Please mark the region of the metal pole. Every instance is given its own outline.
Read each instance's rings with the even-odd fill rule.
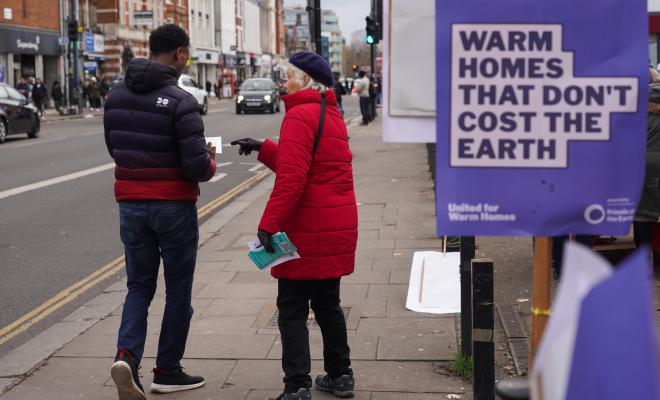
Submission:
[[[73,67],[73,80],[72,78],[73,90],[78,96],[78,100],[79,112],[82,112],[83,108],[81,91],[79,87],[78,81],[79,71],[80,66],[79,63],[79,46],[78,33],[76,33],[76,40],[71,44],[73,60],[72,59]],[[71,19],[79,22],[78,13],[78,0],[71,0]]]
[[[460,270],[461,292],[461,353],[465,356],[472,356],[472,285],[471,281],[472,277],[472,261],[475,257],[475,236],[460,236]]]
[[[473,400],[494,400],[494,386],[495,382],[494,369],[494,345],[493,340],[494,318],[494,297],[493,264],[492,260],[484,259],[474,259],[472,263],[472,297],[473,313],[472,330],[473,380]]]
[[[371,43],[370,48],[370,65],[371,73],[370,84],[372,88],[375,83],[375,45]],[[376,100],[375,91],[370,88],[370,110],[371,118],[375,119],[376,115]],[[371,93],[375,93],[373,96]]]
[[[322,22],[321,13],[321,0],[314,0],[314,7],[315,29],[315,45],[317,54],[321,55],[322,51],[321,30],[322,32],[321,26]]]

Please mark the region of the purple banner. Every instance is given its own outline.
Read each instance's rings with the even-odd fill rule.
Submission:
[[[644,171],[648,82],[648,41],[646,0],[583,0],[577,3],[573,0],[436,0],[437,78],[437,230],[440,235],[500,235],[627,234],[641,192]]]

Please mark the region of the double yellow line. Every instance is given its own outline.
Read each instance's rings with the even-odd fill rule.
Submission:
[[[114,260],[67,288],[61,291],[34,309],[25,314],[12,323],[0,329],[0,345],[5,343],[17,335],[25,331],[57,310],[74,300],[87,291],[125,268],[125,259],[123,255]],[[264,178],[270,173],[267,169],[257,173],[222,195],[203,206],[198,209],[198,217],[201,218],[207,215],[219,207],[227,203],[239,194]]]

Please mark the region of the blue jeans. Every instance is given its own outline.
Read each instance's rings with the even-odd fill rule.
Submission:
[[[156,291],[158,271],[161,257],[163,262],[166,291],[166,302],[159,341],[156,364],[158,368],[168,369],[180,367],[180,361],[184,353],[192,314],[191,297],[199,234],[196,204],[192,202],[162,201],[127,201],[119,203],[120,219],[120,234],[125,250],[128,293],[125,300],[118,338],[118,349],[127,349],[138,366],[143,355],[147,331],[147,321],[148,309]]]

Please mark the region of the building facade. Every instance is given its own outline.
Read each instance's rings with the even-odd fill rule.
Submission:
[[[215,43],[215,0],[189,0],[189,33],[191,40],[191,51],[192,65],[188,71],[197,81],[200,86],[205,87],[207,82],[215,83],[218,78],[217,67],[219,60],[220,52]]]
[[[99,73],[105,77],[112,77],[124,73],[128,62],[133,57],[149,57],[149,46],[148,41],[151,30],[165,23],[165,2],[161,0],[95,0],[97,29],[104,35],[104,53],[106,58],[103,62]]]
[[[309,26],[309,18],[305,7],[295,5],[297,6],[285,6],[283,15],[284,37],[285,55],[288,57],[297,52],[310,50],[311,48]]]
[[[269,78],[273,78],[274,66],[277,61],[276,54],[276,21],[275,0],[261,0],[260,5],[260,30],[261,56],[261,76]]]
[[[244,47],[243,62],[245,66],[242,70],[243,74],[240,78],[241,81],[247,78],[260,76],[261,70],[261,52],[261,12],[258,0],[244,0],[244,7],[243,29],[244,35]]]
[[[339,27],[339,20],[336,14],[333,10],[323,10],[322,15],[322,35],[328,38],[328,61],[333,71],[339,72],[343,71],[343,44],[344,42],[341,31]]]
[[[187,30],[189,29],[188,4],[189,0],[165,0],[165,22],[176,25]]]
[[[0,4],[2,11],[0,18],[0,81],[14,86],[20,77],[33,77],[42,78],[48,86],[55,80],[61,80],[63,72],[62,58],[63,48],[58,42],[62,29],[63,11],[58,1],[52,1],[52,7],[44,7],[41,0],[3,0]]]

